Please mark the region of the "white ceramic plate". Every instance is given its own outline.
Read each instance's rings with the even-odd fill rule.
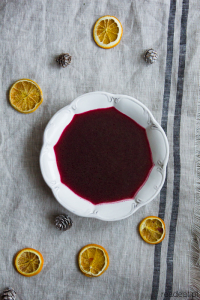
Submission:
[[[113,221],[123,219],[128,217],[138,210],[142,206],[153,200],[160,191],[164,182],[166,174],[166,166],[168,161],[169,149],[167,138],[163,130],[154,118],[149,110],[139,101],[129,96],[123,95],[116,95],[103,92],[92,92],[81,96],[77,98],[69,105],[58,111],[52,118],[45,129],[44,134],[43,144],[40,156],[40,166],[43,177],[47,184],[52,190],[55,197],[61,205],[73,213],[83,217],[90,217],[108,221]],[[124,201],[95,205],[72,192],[67,186],[61,183],[55,155],[53,147],[59,139],[65,127],[71,122],[74,115],[99,108],[107,108],[113,106],[121,112],[125,114],[134,120],[146,130],[147,135],[151,149],[154,165],[146,182],[133,199],[129,199]]]

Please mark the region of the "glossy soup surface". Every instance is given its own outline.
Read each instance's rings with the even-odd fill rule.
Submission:
[[[98,109],[75,115],[70,124],[64,130],[60,138],[54,148],[58,169],[60,174],[61,182],[71,189],[75,193],[81,197],[95,204],[118,201],[133,198],[146,181],[153,166],[153,164],[151,152],[145,129],[143,128],[130,118],[113,108]]]

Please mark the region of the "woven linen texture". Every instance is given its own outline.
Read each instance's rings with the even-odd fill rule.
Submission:
[[[188,293],[186,298],[191,299],[191,292],[198,292],[198,281],[195,263],[198,259],[197,242],[193,228],[198,225],[193,211],[199,202],[199,193],[195,197],[196,176],[195,155],[196,117],[198,100],[199,68],[199,18],[200,6],[198,0],[128,1],[123,0],[97,1],[82,0],[66,1],[25,0],[11,1],[1,0],[0,7],[1,41],[0,46],[1,80],[0,99],[1,103],[0,116],[0,177],[1,181],[0,200],[0,292],[8,286],[12,286],[22,299],[34,300],[80,300],[84,299],[151,300],[173,299],[179,293]],[[82,94],[94,91],[103,91],[132,96],[147,106],[166,133],[169,141],[170,151],[166,182],[160,194],[150,203],[139,210],[129,218],[115,222],[104,222],[99,220],[79,217],[65,210],[55,199],[42,177],[39,164],[39,158],[44,130],[51,117],[60,109]],[[22,78],[29,78],[36,81],[43,91],[44,101],[37,111],[29,115],[20,114],[11,107],[8,100],[8,91],[13,82]],[[101,244],[109,252],[110,264],[108,269],[101,277],[92,279],[86,277],[78,270],[77,259],[78,251],[85,245],[91,243]],[[104,15],[115,15],[121,22],[124,30],[121,42],[114,48],[107,50],[99,48],[93,40],[92,29],[97,19]],[[13,267],[13,258],[16,252],[24,247],[31,247],[40,251],[44,258],[44,267],[40,274],[31,278],[26,278],[18,274]],[[166,228],[166,236],[163,242],[155,247],[144,243],[138,233],[138,224],[145,217],[151,215],[159,216],[165,220]],[[73,220],[73,227],[65,232],[59,232],[54,225],[55,217],[60,214],[68,214]],[[154,64],[148,65],[142,56],[149,47],[158,51],[158,58]],[[69,53],[72,57],[71,64],[65,68],[59,66],[56,60],[61,53]]]

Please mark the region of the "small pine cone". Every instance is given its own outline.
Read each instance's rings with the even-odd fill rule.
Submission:
[[[16,298],[16,293],[13,288],[10,287],[6,288],[3,292],[2,296],[2,300],[15,300]]]
[[[72,223],[73,223],[71,219],[68,215],[62,214],[64,215],[61,215],[57,216],[55,220],[55,224],[56,228],[60,230],[65,231],[71,228],[72,227]]]
[[[63,54],[62,54],[56,59],[56,63],[57,62],[64,68],[68,66],[71,62],[71,56],[67,53]]]
[[[147,49],[149,50],[146,50],[144,57],[145,61],[150,64],[152,64],[157,60],[158,56],[157,52],[156,51],[152,49]]]

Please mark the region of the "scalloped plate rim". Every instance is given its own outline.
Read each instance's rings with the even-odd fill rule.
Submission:
[[[152,201],[159,193],[164,183],[166,175],[166,167],[168,162],[169,154],[169,146],[167,138],[164,131],[157,121],[156,121],[151,112],[145,105],[138,100],[133,97],[127,95],[121,94],[114,94],[102,91],[94,91],[96,92],[91,92],[83,94],[74,99],[71,103],[58,110],[51,118],[47,124],[44,131],[43,136],[43,142],[39,157],[40,167],[43,178],[46,183],[51,189],[54,196],[59,203],[66,209],[77,215],[82,217],[86,217],[98,219],[104,221],[115,221],[124,219],[130,216],[134,213],[141,207]],[[108,99],[126,98],[137,104],[141,107],[148,113],[153,124],[155,124],[161,133],[163,137],[165,144],[166,155],[164,160],[162,172],[162,180],[159,186],[157,191],[146,201],[135,205],[134,203],[136,203],[135,199],[137,196],[133,199],[127,200],[125,199],[121,201],[109,203],[101,204],[99,206],[106,205],[117,205],[118,203],[129,202],[131,206],[136,206],[130,210],[127,214],[120,217],[105,218],[95,213],[94,212],[98,206],[99,205],[93,205],[93,211],[91,211],[86,215],[81,214],[80,211],[76,211],[68,207],[67,203],[65,204],[57,197],[50,183],[45,177],[43,167],[43,154],[45,146],[47,142],[45,137],[53,118],[55,118],[61,111],[68,110],[74,113],[74,109],[72,107],[79,102],[80,99],[86,97],[90,95],[94,95],[96,94],[103,95],[107,96],[109,103],[113,102]],[[82,198],[76,195],[81,200],[89,202],[89,201]],[[91,108],[87,111],[92,110]]]

